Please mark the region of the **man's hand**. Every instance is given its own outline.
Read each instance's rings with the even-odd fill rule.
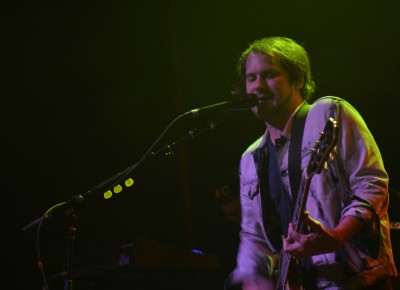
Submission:
[[[250,281],[246,281],[243,283],[242,290],[274,290],[276,289],[276,285],[271,280],[260,278],[255,278],[255,279]]]
[[[295,231],[292,223],[289,224],[288,235],[287,237],[283,239],[283,251],[290,253],[296,258],[301,258],[314,255],[331,252],[336,250],[340,247],[351,237],[360,231],[366,224],[360,219],[352,216],[345,217],[335,229],[331,231],[326,230],[319,221],[315,220],[310,217],[308,212],[304,212],[304,223],[308,226],[309,234],[303,234]]]

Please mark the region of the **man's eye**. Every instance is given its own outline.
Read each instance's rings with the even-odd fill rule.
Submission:
[[[265,73],[265,77],[271,79],[271,78],[275,78],[277,75],[277,73],[271,72],[266,74]]]
[[[247,76],[246,79],[247,81],[252,82],[256,79],[254,76]]]

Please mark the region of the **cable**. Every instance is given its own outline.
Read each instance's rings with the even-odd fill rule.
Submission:
[[[181,118],[189,114],[191,112],[189,111],[176,117],[164,130],[161,134],[153,143],[145,153],[140,159],[138,162],[124,170],[116,175],[101,183],[96,186],[91,190],[88,192],[93,192],[107,184],[116,178],[116,177],[120,176],[109,188],[113,188],[129,175],[148,158],[154,148],[159,142],[166,134],[172,126],[173,125]]]
[[[44,269],[43,263],[41,259],[40,244],[40,238],[41,230],[45,220],[47,220],[51,212],[59,207],[63,206],[66,202],[62,202],[62,203],[57,204],[47,210],[41,219],[39,224],[38,226],[36,238],[36,249],[37,261],[37,265],[41,274],[43,285],[43,290],[49,290],[49,289]]]

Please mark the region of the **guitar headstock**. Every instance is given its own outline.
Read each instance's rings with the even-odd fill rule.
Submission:
[[[321,134],[320,140],[316,141],[316,146],[311,149],[312,153],[310,161],[307,170],[308,175],[312,173],[319,174],[322,170],[325,163],[327,161],[337,142],[338,136],[338,124],[336,120],[331,117],[327,122],[323,131],[319,133]]]

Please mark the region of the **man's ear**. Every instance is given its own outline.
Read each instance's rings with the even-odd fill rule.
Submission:
[[[296,89],[298,89],[300,91],[304,86],[304,75],[302,75],[300,79],[296,82]]]

